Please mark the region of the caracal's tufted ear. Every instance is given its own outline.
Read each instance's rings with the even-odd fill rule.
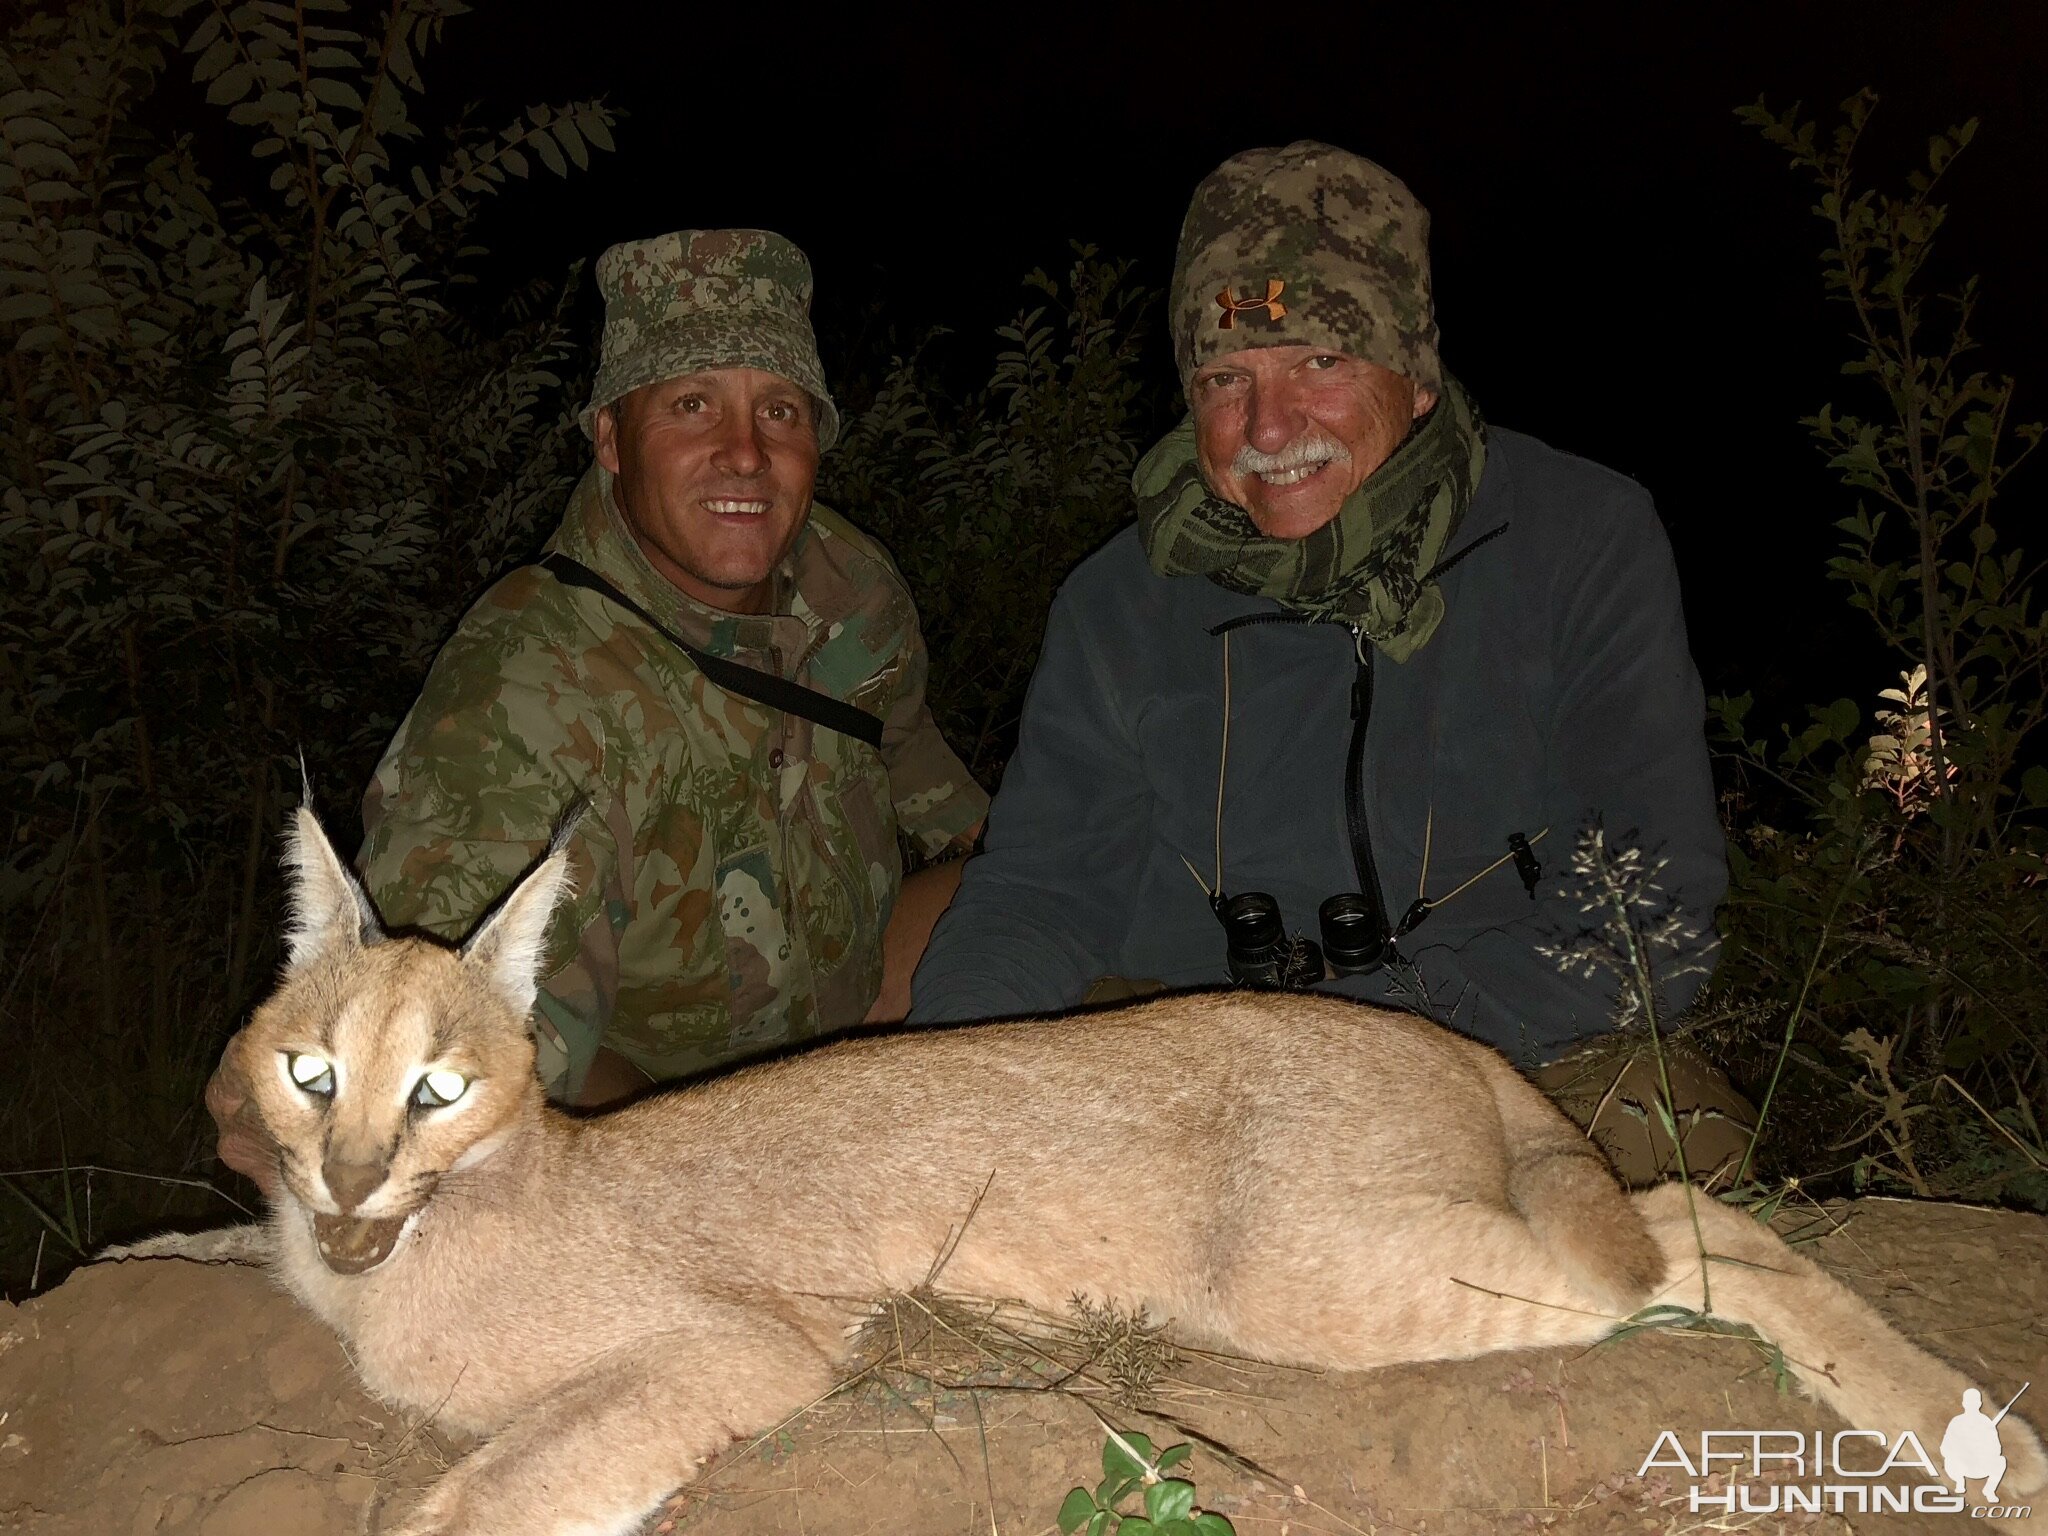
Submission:
[[[288,873],[289,918],[285,936],[288,966],[295,969],[342,947],[357,948],[379,943],[384,936],[378,915],[358,877],[334,849],[309,805],[303,803],[295,812],[287,834],[284,860]]]
[[[570,828],[566,825],[554,838],[546,855],[519,881],[463,942],[460,952],[465,964],[475,968],[521,1020],[528,1019],[533,1006],[550,923],[557,906],[571,888],[567,839]]]

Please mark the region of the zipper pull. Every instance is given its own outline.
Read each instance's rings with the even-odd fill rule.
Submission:
[[[1357,721],[1368,713],[1370,707],[1372,678],[1366,636],[1362,625],[1347,622],[1346,627],[1353,635],[1357,667],[1351,691],[1350,712],[1352,720]]]

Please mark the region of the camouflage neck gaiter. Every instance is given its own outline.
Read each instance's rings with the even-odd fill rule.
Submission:
[[[1382,466],[1367,477],[1330,522],[1300,540],[1273,539],[1261,534],[1243,509],[1211,494],[1196,465],[1194,418],[1187,418],[1143,458],[1133,476],[1141,541],[1153,569],[1163,576],[1204,575],[1231,591],[1272,598],[1291,610],[1359,625],[1373,644],[1396,662],[1406,661],[1427,641],[1446,611],[1437,585],[1422,582],[1442,555],[1481,477],[1485,459],[1484,422],[1456,379],[1445,376],[1438,405]]]

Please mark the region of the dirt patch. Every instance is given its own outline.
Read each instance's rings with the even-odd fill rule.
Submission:
[[[0,1306],[0,1528],[66,1536],[73,1532],[246,1536],[359,1532],[382,1495],[426,1482],[446,1459],[443,1442],[419,1433],[359,1391],[337,1341],[255,1270],[237,1266],[155,1260],[88,1266],[54,1291],[17,1308]]]
[[[1763,1353],[1741,1339],[1652,1334],[1584,1351],[1535,1352],[1337,1377],[1211,1360],[1181,1360],[1155,1384],[1157,1409],[1236,1451],[1250,1466],[1201,1450],[1191,1466],[1204,1505],[1228,1513],[1244,1536],[1294,1532],[1919,1532],[1958,1527],[1964,1516],[1690,1514],[1683,1475],[1634,1476],[1660,1428],[1674,1428],[1694,1446],[1702,1428],[1832,1428],[1816,1404],[1778,1393]],[[0,1308],[0,1531],[169,1536],[355,1536],[404,1503],[462,1447],[411,1425],[358,1390],[336,1341],[253,1271],[173,1260],[94,1266],[21,1308]],[[653,1523],[687,1536],[765,1533],[1045,1533],[1067,1488],[1096,1478],[1102,1433],[1086,1404],[1061,1395],[955,1389],[937,1368],[933,1380],[870,1384],[723,1458]],[[2048,1219],[1966,1208],[1869,1200],[1830,1214],[1838,1227],[1812,1250],[1916,1339],[1970,1372],[2001,1402],[2027,1380],[2048,1387]],[[1108,1419],[1164,1442],[1185,1436],[1105,1396],[1095,1404]]]

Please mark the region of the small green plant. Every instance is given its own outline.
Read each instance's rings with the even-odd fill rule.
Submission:
[[[1192,1447],[1185,1443],[1156,1452],[1148,1437],[1140,1433],[1123,1434],[1105,1425],[1107,1434],[1102,1453],[1103,1478],[1093,1490],[1078,1486],[1069,1491],[1056,1518],[1061,1533],[1083,1532],[1087,1536],[1234,1536],[1234,1526],[1222,1514],[1196,1510],[1194,1483],[1163,1474],[1188,1460]],[[1143,1513],[1125,1513],[1118,1506],[1142,1488]]]

